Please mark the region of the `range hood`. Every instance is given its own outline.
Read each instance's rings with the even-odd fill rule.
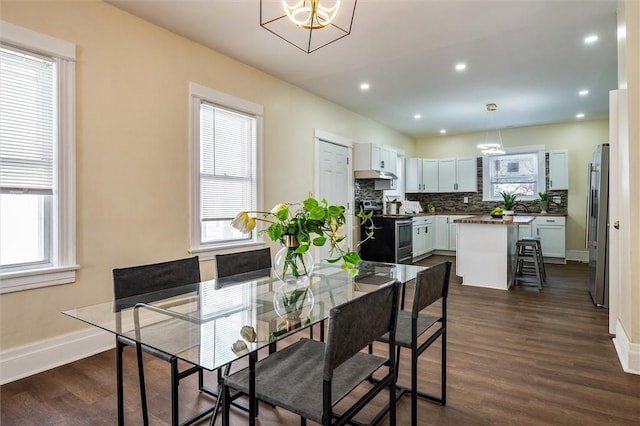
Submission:
[[[358,170],[353,172],[356,179],[378,179],[393,180],[398,179],[396,175],[392,173],[387,171],[369,170]]]

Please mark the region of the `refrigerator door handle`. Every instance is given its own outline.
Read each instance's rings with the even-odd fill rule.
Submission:
[[[592,190],[591,186],[592,184],[592,163],[588,163],[587,194],[586,200],[587,206],[586,204],[585,237],[585,248],[589,249],[590,233],[590,223],[592,203],[591,204]]]

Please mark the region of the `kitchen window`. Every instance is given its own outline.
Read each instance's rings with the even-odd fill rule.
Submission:
[[[5,293],[75,281],[75,194],[75,45],[2,21],[0,27],[0,283],[0,292]]]
[[[255,211],[260,204],[261,194],[259,175],[261,168],[260,152],[262,128],[263,107],[259,105],[192,83],[190,84],[192,133],[191,138],[191,180],[192,186],[191,219],[192,223],[191,252],[200,253],[201,259],[207,259],[207,252],[230,246],[253,244],[259,243],[256,231],[245,235],[229,225],[239,211]]]
[[[500,192],[519,193],[521,200],[533,200],[537,198],[537,194],[544,191],[545,173],[545,155],[544,146],[527,146],[529,147],[506,148],[506,154],[502,155],[487,156],[483,157],[483,201],[502,201]]]

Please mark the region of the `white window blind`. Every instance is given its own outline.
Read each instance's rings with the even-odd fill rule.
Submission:
[[[255,119],[250,116],[221,108],[202,102],[201,109],[201,217],[202,221],[231,220],[239,212],[254,204],[255,196],[254,182],[253,148],[255,144]]]
[[[483,157],[483,197],[484,201],[493,200],[502,200],[500,192],[515,193],[519,194],[521,200],[532,200],[536,198],[539,191],[544,190],[545,174],[545,154],[543,146],[537,145],[507,148],[507,153],[503,155],[487,156]]]
[[[53,194],[54,181],[54,148],[57,143],[57,121],[55,84],[56,80],[56,63],[54,59],[30,54],[3,45],[0,50],[0,188],[3,193]]]

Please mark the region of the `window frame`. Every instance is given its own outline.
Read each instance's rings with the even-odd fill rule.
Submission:
[[[55,164],[54,169],[54,194],[51,199],[53,210],[51,221],[52,230],[51,261],[48,265],[19,268],[0,272],[0,294],[30,289],[75,282],[76,270],[80,268],[76,263],[76,220],[75,127],[76,123],[75,98],[75,54],[76,48],[75,44],[4,21],[0,21],[0,42],[34,54],[52,57],[56,62],[58,71],[57,84],[58,100],[57,143],[54,149]]]
[[[490,159],[493,158],[517,154],[536,154],[538,161],[538,170],[536,184],[534,191],[534,195],[530,196],[521,196],[519,199],[523,201],[532,201],[536,199],[539,192],[544,192],[546,187],[546,176],[545,149],[545,145],[529,145],[531,146],[507,147],[504,148],[505,154],[497,155],[484,155],[482,161],[483,167],[482,171],[483,179],[483,201],[502,201],[501,197],[492,196],[492,193],[489,169]]]
[[[201,243],[200,194],[200,103],[204,102],[245,114],[254,116],[256,120],[256,136],[255,153],[256,165],[255,176],[256,210],[262,210],[263,198],[262,172],[263,168],[262,152],[264,107],[260,105],[204,86],[190,81],[189,86],[189,140],[190,200],[189,204],[190,208],[190,247],[189,252],[198,255],[201,260],[212,260],[217,253],[227,252],[231,249],[256,247],[263,246],[265,242],[254,229],[250,239],[238,241],[227,241],[216,243]]]

